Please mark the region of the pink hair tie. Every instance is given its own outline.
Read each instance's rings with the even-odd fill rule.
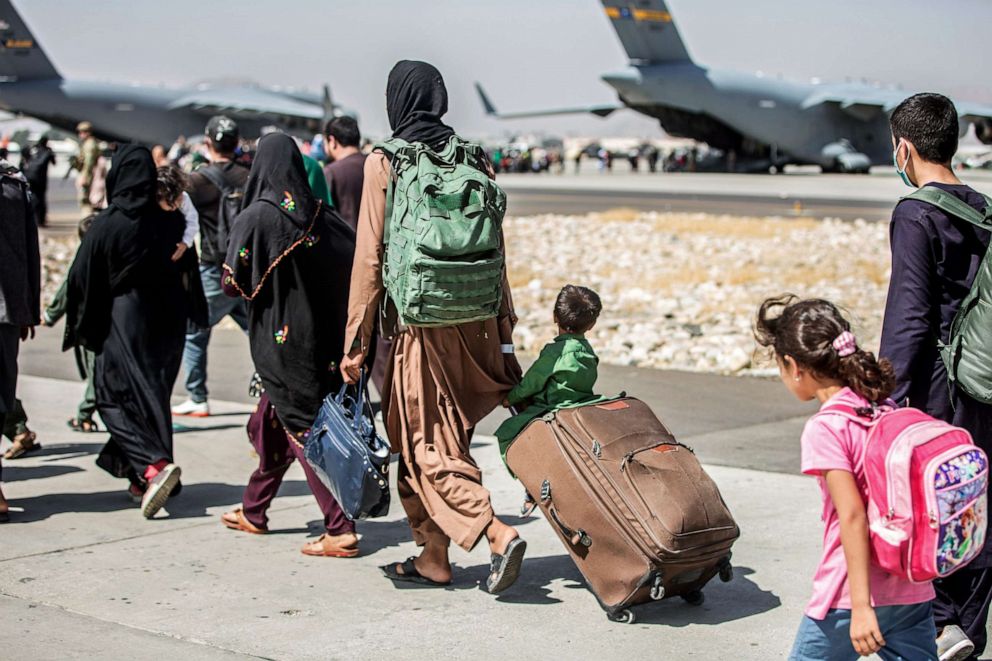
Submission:
[[[858,348],[856,339],[853,333],[849,331],[845,331],[832,341],[832,346],[841,358],[854,354]]]

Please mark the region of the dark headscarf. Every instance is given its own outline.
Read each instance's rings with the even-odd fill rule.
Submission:
[[[287,254],[304,241],[316,218],[319,203],[314,196],[309,185],[301,153],[293,139],[283,133],[273,133],[263,137],[259,142],[246,185],[242,211],[235,219],[227,249],[225,267],[244,296],[251,300],[260,288],[274,265]]]
[[[149,150],[141,146],[130,144],[120,149],[114,156],[106,181],[106,192],[110,207],[107,212],[119,211],[133,219],[158,207],[156,194],[157,176],[155,165]]]
[[[165,212],[158,206],[156,191],[157,180],[154,162],[148,149],[137,145],[125,145],[115,155],[107,179],[107,194],[110,205],[95,218],[91,229],[84,238],[68,274],[66,347],[77,345],[99,352],[110,328],[110,317],[113,298],[125,284],[134,270],[153,252],[156,257],[170,254],[182,236],[182,218],[178,212]]]
[[[454,133],[453,129],[442,122],[441,117],[448,111],[448,96],[442,76],[435,67],[425,62],[401,60],[393,68],[389,74],[386,93],[388,118],[394,137],[410,142],[421,142],[438,151]]]

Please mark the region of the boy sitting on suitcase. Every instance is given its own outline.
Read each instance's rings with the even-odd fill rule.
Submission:
[[[558,330],[558,336],[543,348],[536,362],[528,369],[521,382],[509,392],[503,403],[506,408],[525,406],[522,411],[503,422],[495,433],[505,462],[506,451],[520,432],[533,420],[549,412],[599,399],[593,391],[598,374],[598,358],[583,334],[594,327],[602,308],[600,297],[592,290],[582,286],[566,285],[557,296],[554,311],[554,320]]]

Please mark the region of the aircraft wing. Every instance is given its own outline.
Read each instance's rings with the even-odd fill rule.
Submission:
[[[320,103],[311,103],[289,95],[259,88],[245,87],[209,87],[176,99],[169,105],[171,109],[188,108],[206,115],[226,114],[236,118],[256,119],[261,116],[280,118],[286,117],[319,120],[324,118],[325,110]]]
[[[835,105],[848,114],[863,121],[868,121],[878,114],[890,112],[905,98],[906,94],[900,91],[888,90],[871,90],[857,89],[850,92],[842,90],[825,90],[812,94],[800,106],[805,109],[824,104]]]
[[[498,112],[481,85],[477,82],[475,87],[486,114],[499,119],[515,119],[567,114],[592,114],[602,117],[606,117],[615,111],[627,107],[621,104],[594,105],[541,110],[504,113]]]
[[[955,106],[961,119],[974,123],[977,122],[992,120],[992,106],[986,106],[967,102],[959,103],[955,102]]]
[[[813,94],[802,103],[803,109],[822,104],[834,104],[844,111],[860,119],[869,120],[877,113],[882,112],[889,113],[911,94],[905,91],[881,89],[877,90],[866,90],[860,89],[849,92],[826,90]],[[974,123],[992,119],[992,107],[968,102],[954,102],[962,121]]]

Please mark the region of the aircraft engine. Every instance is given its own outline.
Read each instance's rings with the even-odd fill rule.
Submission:
[[[985,118],[975,122],[974,124],[976,136],[981,143],[987,145],[992,144],[992,119]]]
[[[833,172],[856,173],[867,173],[871,165],[871,159],[866,155],[857,151],[849,141],[845,139],[825,145],[821,151],[822,166],[824,171]]]

